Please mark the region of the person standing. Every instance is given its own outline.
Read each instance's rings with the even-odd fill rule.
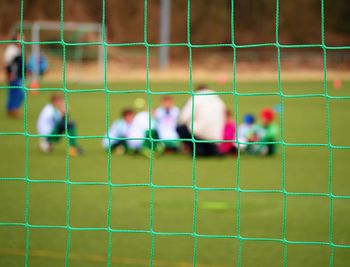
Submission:
[[[4,54],[4,64],[6,76],[8,87],[8,95],[6,108],[7,114],[10,118],[19,118],[21,115],[21,107],[23,102],[24,96],[23,82],[26,70],[25,69],[25,64],[23,56],[20,41],[20,37],[18,33],[16,37],[17,42],[9,44],[6,48]]]

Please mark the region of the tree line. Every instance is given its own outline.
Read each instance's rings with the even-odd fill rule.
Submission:
[[[192,43],[224,43],[231,42],[233,37],[237,44],[275,42],[277,32],[280,43],[320,43],[322,35],[321,0],[278,0],[279,8],[277,13],[276,0],[172,0],[171,21],[171,42],[187,42],[188,32]],[[147,11],[145,16],[144,0],[105,0],[105,9],[104,16],[108,32],[108,39],[112,42],[142,42],[146,28],[147,40],[151,42],[159,42],[159,26],[160,0],[147,0]],[[55,0],[51,1],[43,0],[23,0],[23,20],[60,20],[62,14],[65,21],[85,21],[102,22],[102,0]],[[324,0],[324,21],[326,42],[335,45],[342,43],[350,39],[350,0]],[[0,34],[5,37],[11,26],[20,19],[21,0],[1,0],[0,17]],[[147,27],[144,26],[145,18],[147,18]],[[190,28],[187,20],[190,16]],[[63,14],[60,13],[62,7]]]

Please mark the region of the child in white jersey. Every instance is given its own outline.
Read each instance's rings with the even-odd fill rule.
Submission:
[[[258,138],[260,130],[259,126],[255,123],[255,119],[254,115],[250,114],[245,114],[243,118],[243,122],[239,125],[238,132],[238,141],[241,142],[239,147],[241,151],[246,151],[244,152],[250,153],[254,151],[256,146],[255,144],[250,144],[250,142],[257,142],[259,138]]]
[[[159,137],[164,144],[166,149],[170,151],[177,151],[179,146],[177,139],[179,138],[178,134],[176,130],[178,117],[179,117],[179,108],[174,105],[174,101],[172,97],[168,95],[162,97],[161,102],[161,106],[155,110],[155,118],[157,125],[157,130]]]
[[[149,112],[144,101],[139,101],[139,99],[136,99],[134,105],[135,103],[135,108],[141,110],[140,112],[136,113],[134,118],[130,126],[127,137],[127,145],[130,152],[139,153],[147,157],[151,157],[153,150],[153,155],[159,155],[164,151],[164,146],[160,143],[157,131],[156,122],[154,118],[154,111]],[[142,103],[142,105],[139,104]]]
[[[59,141],[63,137],[65,133],[69,136],[70,148],[69,155],[74,156],[82,154],[82,149],[78,146],[75,138],[76,134],[76,127],[73,121],[67,120],[67,134],[66,131],[66,126],[65,119],[66,117],[65,100],[63,95],[59,93],[54,93],[51,97],[50,103],[46,104],[40,113],[37,124],[37,128],[38,132],[41,137],[39,143],[39,147],[42,152],[47,153],[53,150],[53,144]]]
[[[114,121],[111,126],[108,130],[108,134],[106,134],[104,139],[103,140],[102,144],[104,148],[108,151],[110,148],[113,153],[114,150],[118,154],[123,154],[128,149],[126,141],[125,137],[126,138],[127,138],[129,134],[131,124],[132,124],[134,116],[134,111],[131,109],[127,108],[122,111],[121,118]]]

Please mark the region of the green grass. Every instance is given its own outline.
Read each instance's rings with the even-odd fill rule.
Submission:
[[[241,157],[239,162],[233,157],[214,159],[197,159],[194,163],[190,157],[183,155],[164,155],[151,161],[140,156],[111,156],[110,161],[110,181],[117,186],[111,188],[105,184],[108,180],[108,155],[101,149],[101,139],[89,137],[103,135],[106,128],[106,93],[89,91],[84,93],[69,93],[68,97],[72,118],[77,122],[79,135],[84,136],[79,142],[87,152],[83,157],[66,159],[66,143],[64,139],[49,156],[39,153],[37,137],[5,134],[23,132],[25,128],[29,134],[36,134],[36,120],[39,112],[48,99],[50,92],[41,92],[38,96],[28,95],[26,122],[10,120],[0,113],[0,178],[29,178],[36,181],[28,183],[22,180],[0,181],[0,266],[24,266],[26,228],[22,226],[5,226],[6,223],[25,223],[26,191],[28,195],[28,224],[35,226],[66,226],[67,219],[70,226],[80,230],[70,230],[70,249],[69,266],[106,266],[108,245],[111,237],[111,266],[149,266],[152,243],[154,247],[153,266],[192,266],[195,253],[197,266],[236,266],[239,258],[239,247],[242,247],[240,259],[242,266],[283,266],[284,247],[287,266],[329,266],[331,252],[334,258],[334,266],[348,266],[350,259],[350,249],[317,244],[283,244],[283,212],[286,207],[285,239],[289,241],[332,242],[337,245],[350,245],[350,229],[348,221],[350,213],[350,199],[333,199],[330,215],[331,200],[327,195],[331,189],[335,196],[350,196],[350,169],[349,164],[350,150],[319,146],[310,144],[327,144],[326,101],[324,97],[284,98],[284,129],[285,159],[282,158],[282,148],[274,158]],[[57,228],[29,228],[29,266],[64,266],[69,230]],[[330,143],[336,146],[350,146],[350,100],[329,99]],[[279,104],[280,96],[241,96],[237,99],[239,119],[245,112],[258,113],[262,107]],[[288,95],[313,94],[323,94],[323,82],[283,82],[283,92]],[[116,118],[123,107],[130,106],[135,97],[148,97],[144,92],[129,94],[111,94],[109,98],[109,120]],[[267,92],[278,92],[276,83],[261,82],[257,83],[239,83],[237,88],[240,93]],[[180,82],[151,84],[152,91],[188,91],[188,85]],[[110,83],[111,90],[143,90],[144,83]],[[341,90],[334,90],[329,83],[329,94],[333,96],[350,96],[350,82],[345,82]],[[110,227],[114,230],[132,230],[133,232],[116,231],[109,236],[107,230],[109,197],[111,193]],[[231,109],[235,111],[235,98],[231,95],[222,95],[223,99]],[[101,88],[97,85],[68,84],[69,89]],[[285,201],[282,192],[284,180],[284,190],[295,193],[322,193],[317,195],[287,195]],[[268,238],[278,241],[263,241],[245,240],[239,243],[238,235],[244,238]],[[181,106],[189,95],[175,94],[176,102]],[[159,96],[152,94],[152,107],[158,106]],[[212,85],[220,91],[228,92],[229,86]],[[69,221],[66,216],[67,199],[70,199]],[[48,88],[60,88],[61,84],[43,84]],[[6,90],[0,90],[0,99],[6,100]],[[99,185],[78,184],[80,182],[100,182]],[[151,223],[155,233],[154,240],[149,232]],[[67,178],[76,184],[67,185],[63,182]],[[245,191],[216,189],[239,188]],[[194,184],[200,188],[197,192],[191,188]],[[195,238],[191,235],[194,229],[199,236]],[[304,146],[291,146],[291,144],[309,144]],[[194,222],[195,198],[197,206]],[[149,211],[153,202],[152,217]],[[151,179],[155,188],[149,186]]]

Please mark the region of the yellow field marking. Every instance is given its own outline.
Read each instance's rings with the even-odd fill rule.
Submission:
[[[49,250],[29,249],[29,255],[35,257],[40,257],[52,259],[65,259],[66,255],[65,252],[55,251]],[[107,255],[87,254],[69,253],[69,260],[83,261],[96,262],[107,262]],[[119,257],[111,256],[110,262],[116,264],[132,265],[141,266],[149,266],[149,259],[140,259],[123,257]],[[153,260],[153,265],[160,267],[192,267],[194,264],[187,262],[178,262],[178,263],[160,260]],[[17,248],[0,248],[0,255],[21,256],[25,256],[25,250]],[[211,265],[198,263],[197,266],[200,267],[224,267],[217,265]]]

